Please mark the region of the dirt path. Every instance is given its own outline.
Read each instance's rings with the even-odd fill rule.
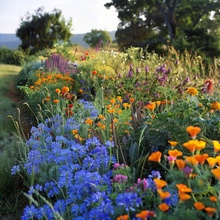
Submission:
[[[20,92],[16,87],[16,80],[12,80],[17,78],[17,75],[12,75],[9,77],[12,77],[11,83],[8,85],[9,89],[9,91],[6,95],[7,97],[15,103],[16,103],[16,109],[17,107],[20,111],[20,117],[21,127],[25,135],[26,139],[28,139],[30,135],[30,130],[33,125],[34,124],[32,119],[30,113],[27,108],[23,103],[24,103],[23,97],[22,99]],[[16,121],[19,119],[15,119]]]

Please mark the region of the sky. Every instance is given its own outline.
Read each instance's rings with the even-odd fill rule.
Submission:
[[[72,34],[81,34],[91,32],[92,29],[96,29],[100,30],[111,31],[116,30],[118,25],[119,21],[117,17],[117,13],[114,7],[107,9],[104,6],[105,3],[112,2],[109,0],[0,0],[0,33],[5,34],[15,34],[20,25],[21,18],[25,16],[29,12],[32,16],[39,7],[43,6],[46,12],[52,12],[53,9],[58,9],[62,11],[62,14],[66,21],[72,18],[73,27],[72,25]]]

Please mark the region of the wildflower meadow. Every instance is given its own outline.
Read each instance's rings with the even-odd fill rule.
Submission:
[[[13,178],[20,179],[25,202],[20,219],[25,220],[37,219],[82,220],[113,220],[142,219],[173,220],[220,219],[220,106],[218,66],[218,59],[214,60],[208,67],[204,65],[202,57],[187,52],[180,54],[171,47],[163,58],[152,52],[150,53],[139,48],[131,48],[124,52],[118,52],[102,50],[78,52],[73,48],[61,44],[53,49],[42,52],[25,64],[19,74],[18,87],[22,93],[27,107],[33,116],[36,124],[31,128],[29,137],[25,139],[20,138],[17,147],[17,157],[10,171]]]

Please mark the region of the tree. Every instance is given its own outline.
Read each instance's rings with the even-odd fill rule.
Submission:
[[[220,55],[220,49],[219,44],[220,40],[219,33],[220,28],[219,25],[219,20],[220,0],[111,0],[111,2],[105,4],[105,8],[115,7],[120,21],[116,34],[116,40],[121,50],[132,45],[133,46],[140,45],[143,47],[148,47],[149,50],[156,50],[162,45],[171,45],[175,46],[177,50],[182,49],[182,50],[190,48],[192,50],[197,50],[202,51],[210,55]],[[186,47],[188,48],[183,48],[183,42]],[[210,15],[214,13],[214,17]],[[133,31],[128,31],[130,29]]]
[[[41,7],[36,10],[34,15],[26,14],[25,18],[22,18],[20,26],[16,32],[17,37],[19,37],[21,41],[21,48],[26,51],[30,50],[30,53],[33,54],[41,50],[49,48],[53,48],[54,44],[60,41],[64,41],[65,42],[70,40],[71,34],[72,20],[67,21],[63,18],[61,10],[55,9],[51,13],[45,12],[43,7]]]
[[[98,47],[100,48],[103,47],[107,46],[112,40],[111,37],[107,31],[92,29],[91,32],[85,34],[85,37],[84,35],[83,39],[89,46],[93,48]]]

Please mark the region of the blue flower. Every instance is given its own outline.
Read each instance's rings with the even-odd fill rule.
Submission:
[[[125,192],[127,193],[118,194],[116,198],[116,203],[119,207],[120,206],[124,207],[127,212],[130,211],[135,211],[136,209],[137,208],[141,206],[142,202],[141,198],[140,198],[136,192]]]
[[[11,170],[11,174],[14,175],[19,172],[20,172],[20,166],[18,165],[14,165]]]

